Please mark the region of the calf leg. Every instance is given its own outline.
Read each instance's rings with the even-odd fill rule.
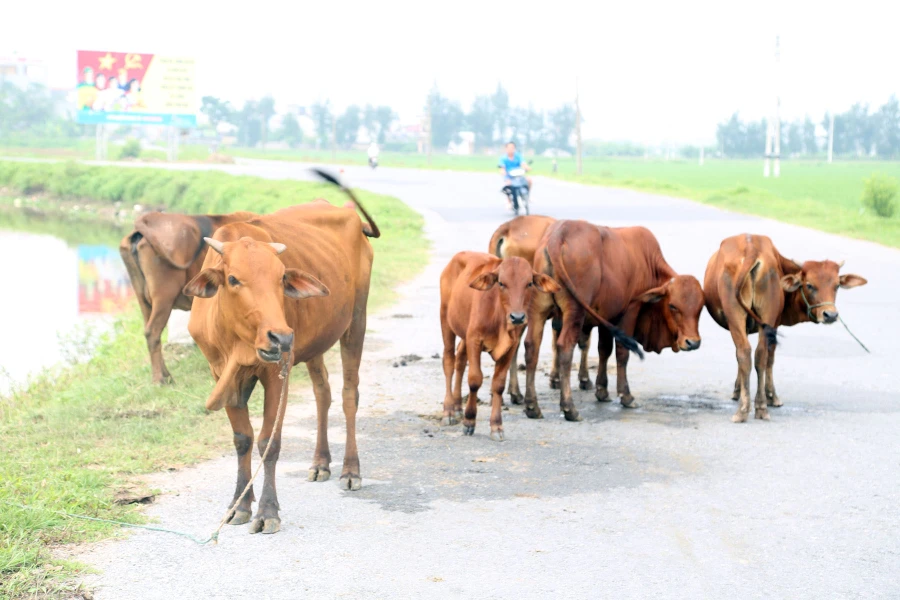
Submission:
[[[468,367],[469,371],[468,376],[469,394],[464,413],[463,424],[464,426],[463,430],[465,435],[473,435],[475,428],[477,412],[477,393],[483,382],[483,375],[480,362],[482,344],[481,340],[475,340],[471,339],[467,341]]]
[[[559,389],[560,384],[559,365],[559,359],[557,347],[559,333],[562,326],[562,318],[559,316],[553,316],[551,323],[551,370],[549,376],[549,387],[552,389]]]
[[[461,388],[462,384],[462,380],[465,373],[467,360],[467,346],[465,340],[461,340],[456,351],[456,361],[453,388],[453,409],[457,424],[462,418],[463,414]]]
[[[526,381],[525,404],[524,413],[530,418],[542,418],[542,413],[537,400],[535,385],[535,376],[541,343],[545,324],[545,320],[539,317],[530,318],[526,331],[525,349],[526,371]]]
[[[264,478],[263,489],[255,516],[250,526],[250,532],[272,534],[280,530],[279,504],[277,497],[275,478],[276,467],[280,452],[282,423],[276,423],[282,388],[289,380],[289,373],[283,382],[278,376],[279,368],[271,366],[261,378],[265,391],[263,423],[257,444],[261,457],[269,447],[264,463]]]
[[[773,368],[775,360],[775,353],[777,346],[773,344],[768,346],[768,359],[766,373],[766,390],[765,388],[768,406],[779,407],[783,405],[775,390],[773,375]]]
[[[161,335],[167,324],[174,305],[175,297],[168,295],[161,295],[152,305],[149,317],[146,321],[144,333],[151,360],[152,378],[153,382],[159,384],[166,384],[175,382],[168,371],[163,359],[161,341]]]
[[[491,383],[492,399],[491,405],[492,407],[490,421],[490,439],[494,441],[504,441],[504,437],[502,421],[502,395],[507,373],[509,370],[513,354],[509,352],[495,363],[493,378]]]
[[[577,342],[581,353],[581,358],[578,376],[579,378],[579,388],[582,390],[589,390],[593,389],[594,385],[590,378],[588,366],[591,334],[591,329],[587,328],[581,332]]]
[[[346,421],[346,435],[345,454],[340,482],[342,489],[348,489],[354,491],[361,489],[361,478],[356,436],[356,417],[359,401],[359,370],[363,348],[366,326],[365,301],[355,309],[354,318],[350,326],[341,339],[341,350],[343,373],[343,387],[342,391],[343,409]]]
[[[445,377],[445,396],[443,406],[443,412],[442,425],[455,425],[457,422],[453,414],[453,407],[454,401],[451,384],[454,374],[454,367],[457,361],[454,350],[456,345],[456,336],[445,321],[444,315],[442,313],[442,333],[444,346],[443,361],[443,369]],[[461,341],[461,345],[465,342]]]
[[[598,341],[599,361],[596,382],[595,396],[598,401],[603,402],[607,402],[611,401],[608,391],[608,361],[613,351],[613,335],[604,327],[598,327]]]
[[[520,336],[513,351],[509,373],[509,381],[508,394],[512,404],[523,404],[523,397],[520,390],[518,378],[518,364],[517,359],[522,340],[522,336]]]
[[[733,325],[729,319],[730,330],[736,350],[736,356],[738,364],[739,404],[738,410],[732,417],[732,421],[737,423],[746,421],[749,413],[750,404],[749,395],[749,378],[751,367],[751,351],[750,344],[743,326],[743,322],[738,326]]]
[[[755,418],[765,420],[769,420],[765,391],[766,387],[766,374],[769,354],[765,335],[761,331],[755,355],[755,366],[758,380],[757,391],[755,398]]]
[[[327,434],[328,424],[328,415],[332,400],[331,391],[328,379],[328,373],[324,361],[324,355],[320,355],[306,363],[312,384],[317,406],[317,437],[313,460],[308,472],[308,481],[327,481],[330,477],[330,466],[331,458]]]
[[[574,349],[583,326],[584,316],[580,307],[571,306],[563,312],[563,324],[557,342],[557,351],[559,358],[560,384],[560,407],[567,421],[578,421],[582,420],[572,400],[571,381],[571,372]]]
[[[238,464],[236,486],[233,498],[229,506],[239,497],[250,480],[251,474],[251,451],[253,443],[253,429],[250,421],[248,408],[245,403],[242,407],[225,406],[233,431],[233,440],[236,451]],[[252,503],[255,499],[254,491],[252,486],[237,508],[229,523],[233,525],[239,525],[249,522],[252,514]]]

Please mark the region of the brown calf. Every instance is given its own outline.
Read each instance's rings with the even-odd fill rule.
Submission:
[[[456,424],[462,409],[461,385],[467,357],[469,394],[463,418],[464,434],[473,435],[477,410],[477,393],[482,384],[481,353],[487,351],[495,361],[492,385],[491,439],[498,442],[504,439],[501,411],[503,390],[508,369],[522,332],[527,322],[527,313],[536,290],[547,292],[559,291],[559,286],[547,276],[534,273],[531,264],[519,257],[504,259],[476,252],[461,252],[453,257],[442,273],[440,282],[441,296],[440,318],[444,345],[443,363],[446,385],[443,423],[449,425]],[[456,337],[462,338],[457,350]]]
[[[740,402],[732,422],[746,422],[749,412],[749,379],[752,366],[748,334],[762,331],[755,355],[758,388],[755,399],[755,418],[769,420],[768,406],[782,406],[775,390],[773,372],[778,327],[807,322],[830,324],[836,321],[839,315],[835,304],[837,288],[851,288],[867,284],[866,279],[854,274],[839,275],[840,264],[830,261],[807,261],[801,265],[781,255],[767,236],[743,234],[725,239],[710,259],[705,273],[704,292],[708,312],[720,326],[730,331],[736,348],[738,370],[732,398]]]

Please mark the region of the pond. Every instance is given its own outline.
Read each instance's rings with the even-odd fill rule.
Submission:
[[[8,394],[13,387],[21,386],[31,376],[46,368],[78,358],[83,358],[93,339],[110,328],[114,314],[120,312],[131,300],[133,292],[117,247],[102,245],[73,245],[51,235],[0,230],[0,282],[0,395]]]

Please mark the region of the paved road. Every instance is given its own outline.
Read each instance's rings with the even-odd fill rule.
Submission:
[[[542,180],[536,181],[534,211],[558,217],[579,217],[610,225],[645,224],[655,232],[671,265],[702,278],[707,259],[723,237],[747,231],[771,235],[783,253],[797,259],[846,259],[846,269],[869,278],[869,286],[838,294],[842,315],[873,352],[867,356],[840,327],[806,325],[784,330],[775,374],[784,407],[772,410],[772,421],[732,425],[730,394],[736,367],[730,336],[703,314],[703,347],[697,353],[652,355],[643,363],[631,360],[631,386],[641,408],[632,411],[594,401],[592,392],[574,392],[584,422],[570,424],[557,417],[558,396],[538,377],[544,420],[528,420],[517,406],[504,413],[506,443],[488,441],[487,407],[481,408],[474,438],[437,424],[443,392],[437,312],[439,272],[454,251],[485,248],[492,230],[507,217],[494,175],[346,168],[351,184],[399,197],[424,214],[433,247],[432,262],[423,275],[403,288],[401,302],[370,320],[362,390],[359,441],[365,487],[358,493],[341,492],[335,481],[315,484],[304,481],[314,445],[314,407],[309,390],[297,390],[287,419],[278,479],[284,529],[275,536],[249,536],[245,527],[225,529],[218,547],[200,547],[180,538],[143,532],[97,546],[80,557],[103,572],[90,580],[101,598],[473,597],[478,598],[883,598],[900,596],[900,415],[896,365],[890,342],[900,337],[897,295],[900,285],[900,252],[779,223],[727,213],[677,199]],[[157,476],[154,483],[169,493],[148,511],[164,526],[204,534],[213,529],[232,494],[235,468],[230,439],[222,439],[223,458],[181,472]],[[306,177],[301,165],[256,163],[224,169],[273,177]],[[336,466],[342,461],[343,420],[336,403],[330,435]],[[395,369],[393,362],[407,353],[424,358]]]

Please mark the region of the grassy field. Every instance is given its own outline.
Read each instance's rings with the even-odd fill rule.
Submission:
[[[51,549],[56,545],[97,539],[113,534],[114,526],[66,518],[47,511],[20,509],[6,502],[130,522],[144,522],[136,500],[152,494],[152,490],[134,489],[136,475],[182,466],[230,450],[230,430],[224,414],[210,414],[203,407],[212,382],[206,361],[195,347],[167,347],[166,359],[177,385],[161,388],[150,384],[149,362],[137,306],[116,322],[114,335],[105,336],[90,361],[36,378],[24,390],[0,400],[0,434],[6,446],[0,456],[0,598],[72,597],[71,581],[79,566],[51,557]],[[114,202],[160,204],[192,212],[216,212],[249,208],[264,212],[322,197],[341,203],[346,199],[331,187],[303,182],[276,182],[216,173],[185,173],[45,164],[0,163],[0,226],[41,233],[60,234],[73,242],[82,242],[83,228],[92,229],[90,243],[117,244],[123,225],[98,217],[103,207]],[[427,243],[422,234],[422,217],[394,198],[364,193],[360,196],[382,229],[383,237],[372,242],[376,252],[370,308],[384,307],[393,299],[393,287],[419,271],[427,263]],[[24,201],[46,213],[37,219],[9,210],[14,195]],[[78,198],[91,198],[93,217],[86,215],[86,204],[80,200],[78,214],[73,216],[72,203]],[[258,410],[262,393],[257,389],[250,405]],[[303,378],[305,368],[295,369],[295,378]],[[191,532],[202,537],[210,532]]]

